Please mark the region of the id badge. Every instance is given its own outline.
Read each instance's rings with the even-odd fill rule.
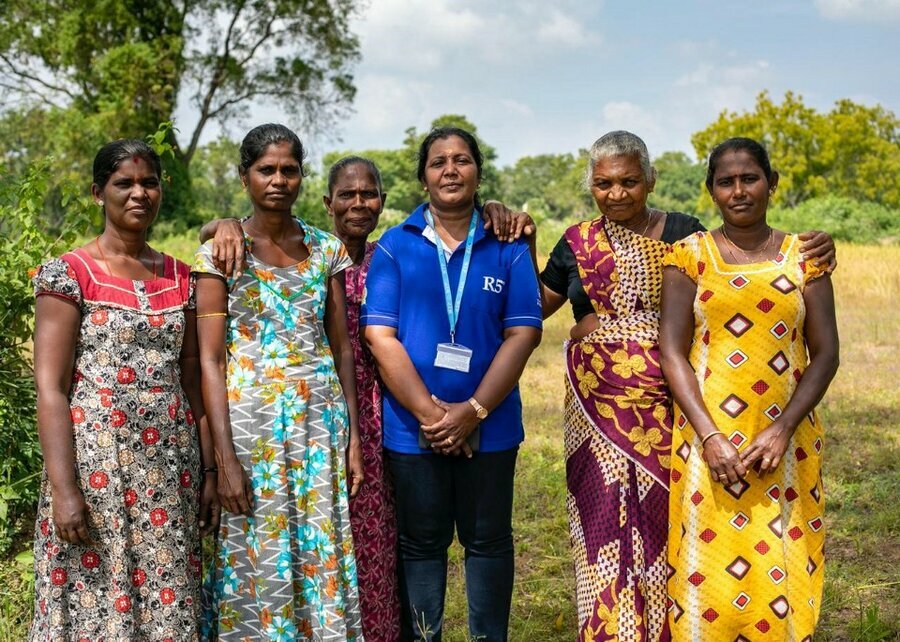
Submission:
[[[439,343],[437,347],[436,357],[433,366],[466,373],[469,372],[472,350],[462,345],[453,343]]]

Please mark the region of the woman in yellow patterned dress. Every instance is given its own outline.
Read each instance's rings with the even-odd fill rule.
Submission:
[[[832,287],[828,272],[801,259],[797,237],[768,227],[765,210],[779,180],[762,146],[747,138],[732,138],[717,146],[710,155],[706,185],[725,221],[719,229],[694,235],[676,244],[665,261],[660,342],[663,369],[676,402],[670,486],[669,564],[670,624],[674,640],[811,640],[819,614],[823,583],[823,492],[820,474],[824,431],[814,411],[838,367],[838,342]]]

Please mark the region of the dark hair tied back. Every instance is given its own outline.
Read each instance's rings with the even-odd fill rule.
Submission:
[[[156,172],[157,177],[161,178],[162,174],[161,161],[159,155],[145,141],[134,139],[121,139],[106,144],[97,152],[93,164],[93,181],[100,189],[104,188],[110,177],[124,160],[136,157],[144,159]]]
[[[752,139],[744,137],[732,137],[715,146],[709,156],[706,180],[707,189],[712,190],[715,174],[718,162],[725,153],[743,151],[752,156],[762,170],[767,181],[771,181],[772,175],[772,170],[768,153],[762,144]]]
[[[240,158],[239,171],[243,176],[249,169],[266,151],[269,146],[286,142],[291,145],[291,154],[300,166],[301,176],[306,177],[304,166],[305,150],[298,136],[289,128],[283,125],[270,123],[257,126],[249,131],[243,139],[240,149]]]
[[[477,169],[478,178],[482,178],[482,172],[484,161],[484,157],[476,139],[470,132],[457,127],[448,126],[432,129],[422,142],[419,148],[417,176],[420,182],[424,182],[425,176],[425,169],[430,148],[436,141],[446,139],[452,136],[456,136],[460,138],[467,144],[474,159]]]

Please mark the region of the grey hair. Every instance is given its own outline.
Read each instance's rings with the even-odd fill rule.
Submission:
[[[647,147],[643,140],[633,133],[622,130],[618,130],[607,133],[596,140],[591,147],[589,153],[589,159],[584,178],[584,186],[589,192],[591,188],[593,171],[597,162],[602,159],[621,156],[638,156],[644,179],[649,183],[656,176],[656,171],[651,163]]]

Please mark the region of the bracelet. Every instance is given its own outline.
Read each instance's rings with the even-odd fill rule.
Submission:
[[[205,474],[213,473],[217,473],[219,469],[215,466],[209,466],[207,467],[203,467],[202,472]]]
[[[213,317],[226,317],[228,316],[226,312],[216,312],[212,313],[198,314],[196,317],[197,319]]]
[[[701,446],[705,446],[706,441],[716,435],[723,435],[724,437],[724,433],[718,430],[716,430],[711,432],[705,436],[701,439]]]

